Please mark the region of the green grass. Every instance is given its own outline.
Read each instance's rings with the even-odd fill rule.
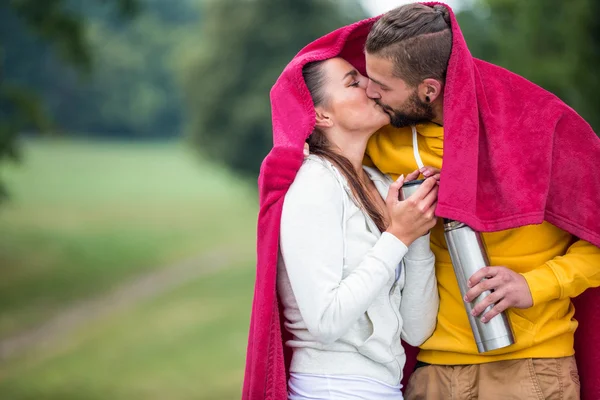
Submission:
[[[52,350],[36,353],[0,369],[0,398],[15,400],[138,400],[227,400],[240,398],[253,278],[253,265],[238,265],[187,285],[172,293],[161,296],[126,313],[110,317],[66,338]]]
[[[137,275],[218,246],[252,248],[257,206],[252,184],[235,179],[223,170],[197,160],[179,144],[148,144],[101,142],[36,140],[26,142],[24,148],[24,163],[4,168],[2,176],[11,194],[11,201],[0,208],[0,339],[37,324],[71,303],[100,294]]]

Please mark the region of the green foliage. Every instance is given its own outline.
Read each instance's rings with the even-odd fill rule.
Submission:
[[[16,161],[20,159],[20,154],[15,143],[16,136],[22,126],[26,126],[32,123],[40,127],[46,127],[50,125],[47,115],[41,107],[39,99],[32,93],[17,86],[0,82],[0,163],[6,160]],[[0,174],[0,203],[8,197],[8,193],[2,181],[2,177]]]
[[[19,132],[29,129],[46,130],[50,125],[50,116],[42,102],[40,82],[44,80],[53,81],[58,77],[54,75],[44,76],[44,63],[39,62],[43,57],[56,52],[62,61],[82,71],[89,71],[92,60],[85,33],[85,21],[68,0],[50,0],[46,1],[26,0],[17,0],[0,3],[0,165],[8,159],[16,159],[18,153],[15,141]],[[107,7],[116,7],[122,15],[131,16],[137,11],[137,0],[113,0]],[[0,201],[6,196],[6,190],[0,178]]]
[[[596,112],[600,106],[600,101],[597,94],[600,90],[600,77],[597,72],[600,61],[600,3],[595,0],[575,0],[567,2],[559,0],[531,1],[509,0],[482,0],[475,9],[460,13],[459,19],[466,38],[474,55],[502,66],[529,79],[557,95],[581,114],[596,130],[600,132],[600,115]]]
[[[109,20],[91,19],[87,27],[91,52],[96,55],[92,78],[84,81],[62,74],[62,94],[57,97],[55,87],[48,92],[49,106],[64,130],[96,135],[128,137],[173,136],[180,132],[182,102],[174,77],[172,65],[172,56],[182,38],[186,36],[188,27],[196,20],[188,20],[180,24],[177,20],[167,21],[153,8],[155,3],[148,2],[144,12],[128,25],[116,28]],[[183,2],[189,6],[184,10],[188,16],[195,16],[190,11],[190,3]],[[77,113],[71,106],[78,103]]]
[[[241,2],[236,0],[209,0],[202,12],[203,20],[200,42],[193,53],[182,60],[184,76],[182,81],[187,102],[188,133],[196,148],[203,153],[245,175],[256,176],[261,162],[271,146],[272,140],[270,117],[269,90],[285,66],[300,49],[316,38],[334,29],[364,17],[363,11],[356,1],[337,2],[326,0],[258,0]]]
[[[196,28],[199,16],[196,4],[201,0],[182,0],[175,2],[160,0],[53,0],[47,1],[21,0],[0,4],[0,146],[0,163],[17,155],[16,137],[19,133],[32,131],[57,132],[73,135],[97,135],[123,137],[174,136],[180,133],[183,107],[179,89],[174,77],[173,56],[192,27]],[[0,183],[0,196],[4,193]]]
[[[181,122],[181,99],[173,75],[172,56],[187,33],[186,29],[196,25],[199,16],[196,7],[197,0],[183,0],[166,7],[162,0],[137,0],[142,8],[134,20],[125,20],[112,12],[114,8],[95,0],[87,0],[77,3],[76,15],[80,16],[78,36],[81,43],[69,47],[63,44],[61,36],[56,47],[74,48],[67,54],[78,53],[69,57],[57,57],[57,53],[43,41],[25,31],[22,22],[9,14],[4,18],[10,26],[0,37],[6,44],[6,75],[9,80],[35,91],[42,100],[45,108],[54,121],[56,130],[72,134],[101,135],[138,137],[143,136],[169,136],[178,133]],[[25,33],[19,37],[10,34],[15,31]],[[76,65],[75,70],[68,65]],[[65,66],[65,60],[71,62]]]

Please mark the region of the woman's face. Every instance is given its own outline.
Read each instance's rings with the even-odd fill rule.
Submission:
[[[390,122],[389,117],[376,102],[366,95],[366,90],[368,79],[362,75],[349,63],[341,58],[337,57],[325,61],[322,66],[325,77],[324,83],[325,103],[316,108],[317,113],[321,112],[329,117],[330,123],[349,132],[360,132],[371,134]]]

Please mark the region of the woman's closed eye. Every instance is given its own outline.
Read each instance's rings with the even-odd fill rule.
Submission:
[[[366,89],[366,84],[367,86],[368,81],[366,78],[359,74],[358,74],[355,79],[354,79],[350,85],[350,86],[355,87],[360,87]]]

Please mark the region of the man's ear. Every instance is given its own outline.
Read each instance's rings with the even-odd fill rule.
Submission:
[[[334,125],[333,124],[333,120],[332,120],[330,115],[327,111],[320,107],[316,107],[315,110],[315,126],[321,128],[329,128]]]
[[[432,103],[441,96],[443,88],[443,83],[436,79],[431,78],[427,78],[420,84],[418,88],[419,98],[423,101],[427,103]]]

